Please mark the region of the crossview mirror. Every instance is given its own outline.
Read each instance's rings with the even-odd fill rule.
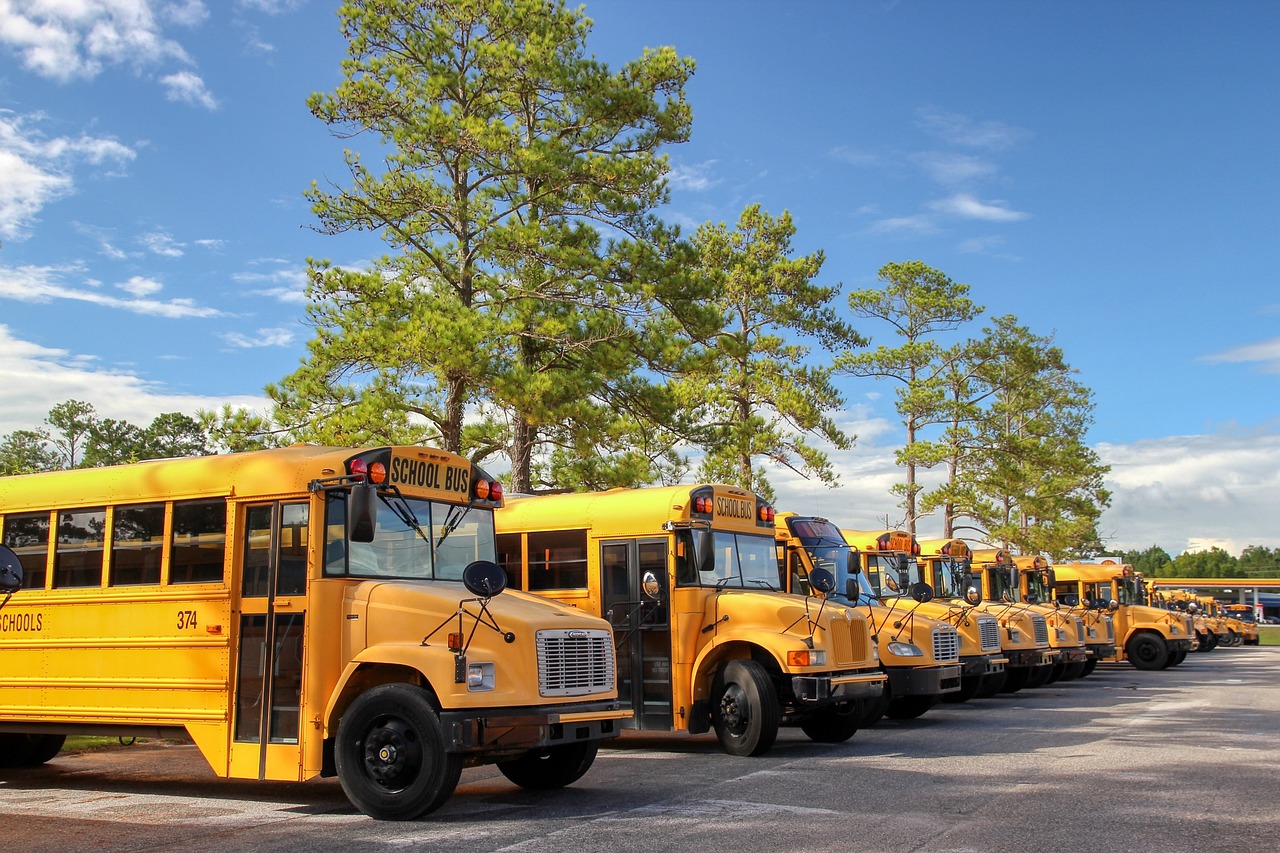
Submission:
[[[470,563],[463,569],[462,578],[464,587],[474,595],[483,598],[488,598],[499,594],[506,588],[507,580],[504,570],[496,563],[486,560],[478,560]]]
[[[973,587],[969,587],[965,594],[965,600],[972,605],[978,605],[981,601],[981,594],[977,588]]]
[[[922,581],[916,583],[911,586],[910,591],[911,597],[916,601],[920,603],[927,603],[933,599],[934,593],[932,587],[927,583]]]
[[[20,560],[14,551],[6,546],[0,545],[0,592],[8,596],[22,588],[23,581],[23,570]]]
[[[661,600],[661,594],[662,588],[657,576],[653,571],[646,571],[642,577],[641,586],[642,591],[645,596],[655,601]]]
[[[374,540],[376,509],[376,487],[367,483],[358,483],[352,486],[349,504],[348,537],[351,541],[368,543]]]
[[[831,571],[821,568],[814,568],[809,574],[809,578],[810,588],[824,595],[828,594],[835,588],[836,582],[835,576]]]

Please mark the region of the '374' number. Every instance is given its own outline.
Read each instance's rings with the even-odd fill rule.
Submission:
[[[180,629],[188,629],[196,627],[197,623],[197,613],[193,610],[178,611],[177,627]]]

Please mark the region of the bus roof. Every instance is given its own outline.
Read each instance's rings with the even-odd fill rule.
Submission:
[[[300,444],[281,448],[217,455],[151,460],[133,464],[0,477],[0,513],[24,510],[93,505],[153,498],[157,500],[246,495],[270,495],[306,492],[309,483],[318,478],[346,475],[345,461],[374,449],[389,449],[403,453],[426,454],[440,461],[471,467],[471,462],[452,454],[426,447],[354,448]]]
[[[628,489],[620,488],[597,492],[573,493],[539,496],[510,496],[497,516],[498,532],[563,529],[606,529],[610,535],[625,533],[658,533],[665,521],[687,518],[693,490],[712,488],[717,498],[729,496],[750,504],[750,518],[737,520],[736,526],[753,525],[757,496],[746,490],[730,485],[699,483],[695,484]],[[771,522],[760,530],[773,536],[773,526]]]

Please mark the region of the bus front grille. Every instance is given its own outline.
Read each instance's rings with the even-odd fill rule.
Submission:
[[[834,616],[831,620],[831,637],[832,649],[837,667],[864,664],[869,656],[869,649],[867,643],[867,631],[863,629],[863,624],[860,620],[852,622],[842,616]]]
[[[1001,648],[999,623],[997,619],[988,617],[978,619],[981,648],[983,653],[999,652]]]
[[[941,662],[954,661],[958,660],[960,644],[958,632],[951,626],[939,626],[934,629],[932,633],[933,651],[935,660]]]
[[[1044,616],[1033,616],[1032,619],[1036,645],[1047,645],[1049,641],[1049,636],[1047,622]]]
[[[539,691],[542,696],[572,696],[606,692],[615,689],[615,655],[611,636],[609,631],[578,629],[539,630],[536,635],[539,684]]]

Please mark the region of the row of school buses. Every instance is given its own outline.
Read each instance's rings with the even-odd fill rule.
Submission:
[[[220,777],[295,780],[336,775],[353,804],[376,819],[412,819],[445,803],[465,766],[491,763],[522,788],[556,788],[585,775],[601,742],[627,728],[715,734],[728,753],[751,757],[769,751],[781,726],[797,726],[814,741],[840,743],[882,718],[911,719],[934,707],[1086,676],[1105,660],[1158,670],[1245,633],[1220,621],[1214,605],[1172,592],[1154,602],[1131,566],[1047,563],[1041,558],[971,548],[959,540],[919,542],[902,531],[849,531],[819,517],[777,511],[759,496],[728,485],[704,484],[506,499],[498,481],[462,457],[426,447],[337,448],[299,447],[0,479],[0,767],[28,767],[51,760],[71,734],[188,737]]]

